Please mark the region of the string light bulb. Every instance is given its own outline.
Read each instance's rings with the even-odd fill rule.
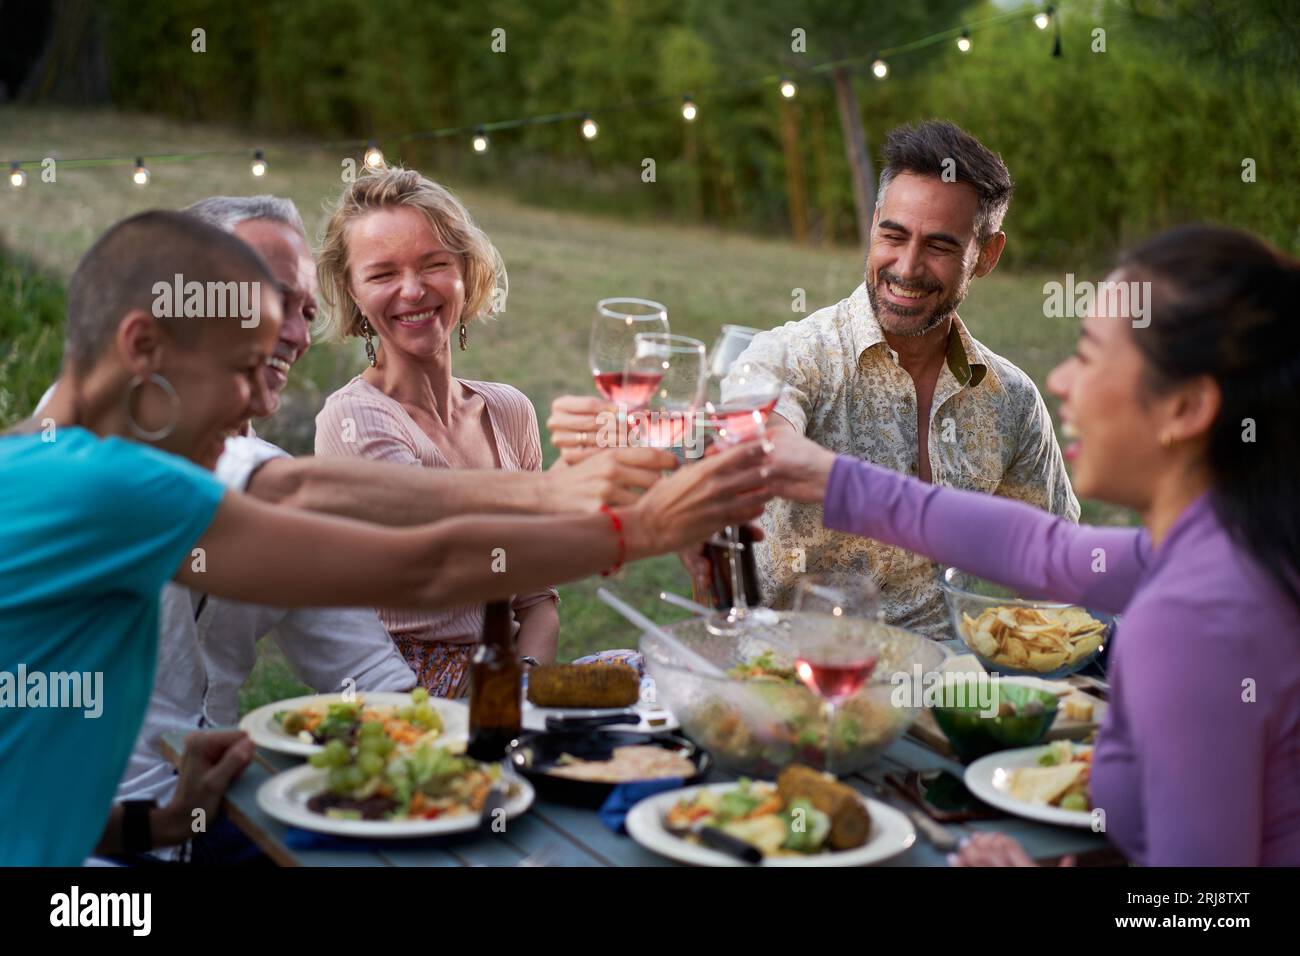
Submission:
[[[1034,14],[1033,21],[1036,27],[1041,30],[1046,30],[1050,24],[1051,20],[1051,12],[1052,8],[1048,6],[1047,10]]]
[[[250,170],[253,176],[260,178],[267,174],[268,166],[264,158],[263,151],[259,149],[254,151],[254,157],[250,165]]]
[[[683,97],[682,114],[684,119],[688,122],[694,121],[697,115],[697,108],[690,95],[688,94]]]
[[[780,91],[782,96],[787,99],[791,99],[795,97],[797,93],[797,87],[795,83],[788,78],[782,78],[780,85]]]
[[[135,185],[142,187],[148,184],[150,180],[150,173],[145,165],[142,157],[137,157],[132,177],[132,179]]]
[[[25,186],[27,178],[25,171],[23,171],[19,163],[15,161],[11,163],[10,169],[9,180],[11,187],[17,189]]]
[[[379,170],[385,166],[385,157],[381,150],[373,140],[370,140],[363,156],[363,162],[366,167],[371,170]]]
[[[483,128],[479,127],[475,132],[472,141],[472,145],[475,152],[482,153],[487,151],[489,147],[489,140]]]
[[[965,53],[969,52],[971,48],[971,44],[970,35],[968,30],[963,29],[956,42],[957,47],[960,52]]]
[[[888,64],[882,59],[878,57],[872,63],[871,68],[873,75],[878,79],[882,80],[888,76],[889,70]]]
[[[594,140],[597,136],[599,132],[598,124],[589,116],[585,116],[582,121],[581,130],[582,136],[588,140]]]

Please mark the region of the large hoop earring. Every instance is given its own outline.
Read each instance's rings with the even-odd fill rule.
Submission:
[[[363,317],[361,325],[361,332],[365,340],[365,345],[368,362],[371,367],[375,367],[377,364],[376,352],[374,344],[374,332],[367,318]]]
[[[145,442],[157,442],[168,436],[174,428],[179,418],[180,406],[179,396],[170,382],[159,373],[152,373],[146,378],[136,375],[130,381],[125,397],[124,407],[127,424],[133,435]],[[147,381],[157,386],[167,395],[171,408],[171,417],[168,423],[162,428],[152,431],[144,428],[134,419],[131,408],[133,392]]]
[[[459,347],[461,351],[467,350],[467,327],[463,319],[460,321],[458,337],[459,341]]]

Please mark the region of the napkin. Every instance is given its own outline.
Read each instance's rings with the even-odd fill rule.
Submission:
[[[625,833],[624,822],[627,814],[635,804],[642,800],[661,792],[681,788],[684,784],[684,778],[666,778],[654,780],[623,784],[614,787],[598,812],[601,821],[615,833]]]

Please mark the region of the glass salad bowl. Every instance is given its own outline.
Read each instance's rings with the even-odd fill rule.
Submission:
[[[643,635],[640,644],[648,674],[655,679],[658,702],[675,713],[687,735],[712,753],[719,764],[741,774],[770,779],[791,762],[826,770],[829,750],[830,769],[840,776],[866,767],[905,732],[920,711],[925,675],[938,672],[949,655],[947,648],[922,636],[872,620],[809,613],[764,611],[739,635],[711,635],[703,619],[692,619]],[[870,676],[856,692],[837,700],[829,727],[825,702],[794,675],[801,644],[811,634],[824,634],[826,628],[855,628],[861,632],[851,636],[877,659]]]

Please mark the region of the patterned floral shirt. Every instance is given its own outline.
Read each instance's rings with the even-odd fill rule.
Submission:
[[[865,286],[859,286],[849,299],[756,337],[746,355],[760,362],[777,339],[787,347],[786,387],[775,411],[811,439],[836,452],[853,455],[905,474],[918,474],[917,399],[913,381],[886,340],[872,310]],[[929,420],[928,450],[933,483],[1017,499],[1077,522],[1080,513],[1044,401],[1027,373],[977,342],[954,315],[946,362],[936,384]],[[797,582],[804,573],[852,579],[868,574],[880,589],[886,621],[942,640],[954,634],[937,580],[939,568],[923,556],[867,539],[824,529],[821,506],[773,500],[761,520],[767,537],[755,554],[765,605],[789,608]]]

